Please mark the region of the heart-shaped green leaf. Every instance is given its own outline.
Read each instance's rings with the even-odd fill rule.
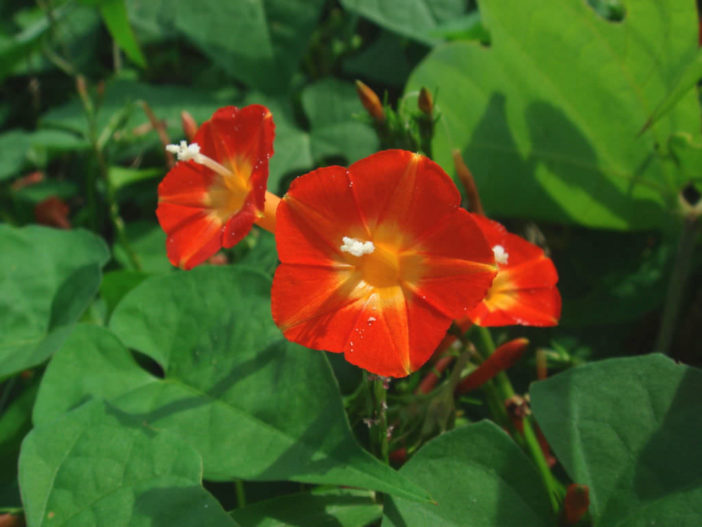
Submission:
[[[196,448],[204,458],[205,478],[217,480],[242,479],[275,480],[285,479],[371,488],[413,499],[427,499],[425,493],[363,450],[353,439],[342,405],[339,389],[324,354],[285,342],[270,317],[270,279],[263,274],[244,269],[227,267],[203,267],[190,272],[150,278],[126,295],[114,312],[110,326],[126,345],[155,359],[166,373],[163,381],[140,369],[117,338],[105,329],[87,326],[78,329],[48,367],[34,412],[35,423],[44,422],[90,397],[101,397],[153,427],[174,431]]]
[[[190,527],[197,525],[216,527],[235,527],[236,523],[201,485],[202,460],[193,448],[173,435],[157,431],[130,418],[100,401],[93,401],[51,423],[36,428],[24,439],[20,460],[20,484],[28,527],[100,527]]]
[[[699,406],[702,371],[677,364],[662,355],[655,354],[641,357],[604,360],[573,369],[531,386],[531,398],[535,417],[558,458],[573,480],[590,488],[591,512],[597,526],[640,527],[655,525],[699,526],[702,519],[702,453],[700,446],[702,427]]]
[[[425,526],[464,527],[468,525],[487,526],[553,527],[554,522],[548,497],[535,467],[514,442],[492,422],[482,421],[444,434],[429,442],[401,468],[400,473],[424,488],[438,501],[434,504],[424,504],[393,498],[386,508],[382,527],[414,527]]]
[[[688,92],[642,135],[638,135],[664,96],[677,84],[681,70],[696,58],[698,51],[698,23],[694,0],[639,0],[626,2],[626,17],[620,22],[605,21],[583,0],[564,2],[557,0],[480,0],[480,11],[492,37],[489,48],[473,42],[459,42],[437,47],[410,77],[407,92],[421,88],[438,89],[437,106],[442,115],[433,146],[437,161],[447,169],[452,168],[451,149],[459,149],[476,179],[484,204],[490,214],[575,222],[590,226],[622,229],[660,227],[666,210],[676,206],[675,196],[685,181],[668,150],[668,140],[674,132],[687,132],[697,141],[700,135],[700,110],[695,92]]]
[[[103,241],[87,231],[65,231],[34,226],[19,229],[0,224],[0,324],[0,378],[40,363],[50,356],[61,344],[96,293],[100,284],[102,267],[110,256]]]

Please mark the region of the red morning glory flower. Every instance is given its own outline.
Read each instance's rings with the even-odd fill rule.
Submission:
[[[160,223],[167,235],[167,255],[172,264],[185,269],[190,269],[204,262],[223,247],[232,247],[249,232],[254,222],[264,217],[264,206],[268,173],[268,161],[273,153],[274,123],[269,109],[260,105],[252,105],[239,109],[232,106],[219,109],[198,130],[191,144],[169,145],[167,150],[178,155],[179,161],[158,186],[159,204],[156,212]]]
[[[311,348],[343,353],[348,361],[377,375],[403,377],[423,365],[442,339],[452,320],[465,317],[470,309],[483,299],[495,274],[493,253],[470,214],[459,207],[460,195],[454,184],[439,166],[424,156],[401,150],[388,150],[370,156],[346,168],[335,166],[318,169],[294,180],[277,210],[276,239],[280,263],[274,278],[272,292],[272,316],[288,339]]]
[[[561,307],[561,297],[556,286],[558,275],[554,265],[541,248],[509,232],[499,223],[479,215],[472,215],[493,251],[498,269],[497,274],[485,299],[468,313],[468,318],[479,326],[503,326],[516,324],[534,326],[552,326],[557,324],[560,317]]]

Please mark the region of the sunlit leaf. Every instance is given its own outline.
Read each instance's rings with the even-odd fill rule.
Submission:
[[[676,206],[675,196],[684,181],[664,148],[671,134],[681,131],[700,138],[700,112],[696,94],[689,92],[642,136],[639,132],[663,97],[673,88],[679,76],[680,65],[690,63],[698,54],[698,27],[695,3],[687,0],[640,0],[628,3],[625,18],[619,22],[605,20],[584,1],[540,0],[536,2],[482,0],[479,4],[482,17],[491,34],[490,48],[471,42],[457,42],[437,47],[411,76],[407,88],[411,92],[423,86],[438,90],[437,106],[443,116],[434,141],[435,158],[447,169],[452,170],[451,149],[459,148],[476,179],[488,213],[500,216],[525,216],[547,220],[575,222],[589,226],[621,229],[659,227],[664,224],[666,209]]]

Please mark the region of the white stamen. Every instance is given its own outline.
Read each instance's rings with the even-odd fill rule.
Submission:
[[[189,144],[182,139],[179,144],[170,144],[165,147],[168,152],[176,154],[178,161],[184,161],[195,160],[197,163],[197,159],[200,154],[200,146],[196,143]]]
[[[492,249],[496,262],[503,265],[508,263],[509,254],[505,250],[503,246],[499,245],[492,246]]]
[[[342,239],[343,243],[340,247],[341,251],[350,253],[354,256],[359,257],[365,254],[369,254],[374,253],[375,247],[372,241],[367,241],[363,242],[354,238],[344,236]]]
[[[182,139],[179,144],[170,144],[165,147],[168,152],[176,154],[179,161],[192,161],[205,166],[223,177],[228,177],[233,176],[231,170],[205,155],[200,153],[200,146],[196,143],[189,144]]]

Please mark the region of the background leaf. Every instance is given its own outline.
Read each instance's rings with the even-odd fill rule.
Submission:
[[[342,158],[344,164],[350,164],[377,151],[378,147],[378,139],[372,127],[358,118],[365,118],[364,109],[359,101],[354,85],[349,82],[344,82],[329,78],[307,86],[302,94],[302,104],[310,123],[310,137],[313,159],[320,161],[331,158]]]
[[[126,345],[155,359],[166,373],[163,381],[139,368],[115,336],[102,328],[83,327],[73,336],[47,370],[33,415],[36,423],[46,422],[92,396],[107,399],[121,410],[159,429],[171,430],[194,446],[203,455],[206,478],[216,480],[232,479],[287,480],[366,487],[415,499],[426,499],[426,494],[364,451],[353,439],[341,402],[338,386],[323,354],[284,342],[269,313],[270,278],[248,270],[228,267],[203,267],[190,272],[150,278],[126,295],[113,314],[110,326]]]
[[[5,154],[2,165],[0,163],[0,181],[12,178],[20,175],[20,172],[23,168],[26,161],[26,154],[30,146],[29,134],[23,131],[17,130],[14,130],[0,134],[0,148]]]
[[[300,59],[308,46],[308,36],[315,26],[325,0],[245,0],[234,2],[221,2],[217,0],[202,0],[196,3],[179,0],[175,20],[176,27],[226,72],[253,88],[257,88],[269,93],[279,93],[285,91]]]
[[[379,25],[403,35],[417,40],[427,44],[432,44],[439,40],[432,33],[440,24],[465,14],[465,2],[461,0],[341,0],[341,4],[348,10],[361,15],[373,21]]]
[[[664,146],[672,133],[685,132],[698,139],[700,126],[699,105],[695,93],[689,92],[651,128],[639,137],[639,130],[678,78],[680,65],[689,63],[698,53],[698,28],[695,2],[679,0],[642,0],[628,3],[625,20],[618,22],[605,21],[584,1],[565,3],[551,0],[533,2],[481,0],[481,14],[492,35],[489,49],[475,43],[459,42],[437,47],[411,76],[406,91],[440,88],[436,103],[443,117],[433,144],[436,158],[446,169],[452,168],[451,148],[459,148],[475,176],[488,214],[500,216],[516,216],[618,229],[659,227],[665,222],[664,209],[674,205],[675,195],[683,182]]]
[[[146,60],[140,48],[129,23],[125,0],[103,0],[99,7],[101,15],[110,33],[115,41],[130,59],[140,67],[146,67]]]
[[[464,527],[468,525],[538,527],[554,526],[554,522],[548,497],[535,467],[514,442],[492,422],[482,421],[443,434],[423,446],[399,472],[417,484],[427,489],[437,502],[436,504],[421,504],[395,498],[386,506],[382,527],[410,527],[429,526]]]
[[[178,439],[135,422],[101,402],[95,401],[53,422],[32,431],[24,441],[20,461],[20,482],[28,527],[52,526],[81,527],[108,525],[115,527],[171,527],[201,525],[216,527],[235,527],[236,523],[224,512],[218,502],[201,487],[201,458],[190,446]]]
[[[31,226],[18,229],[0,224],[0,343],[0,378],[41,363],[59,347],[83,312],[96,294],[101,280],[101,269],[110,255],[103,241],[87,231],[63,231],[36,226]]]
[[[656,525],[697,526],[702,515],[702,451],[698,448],[702,430],[698,401],[699,389],[702,384],[702,371],[675,363],[662,355],[655,354],[641,357],[609,359],[573,369],[532,385],[530,393],[535,417],[557,457],[575,482],[590,486],[591,509],[596,525],[638,527]]]

